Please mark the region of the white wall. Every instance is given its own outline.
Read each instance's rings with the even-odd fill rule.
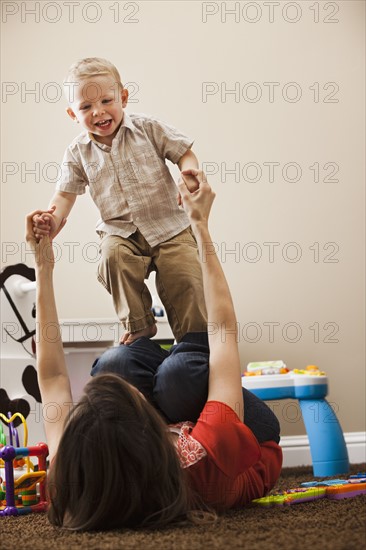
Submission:
[[[252,360],[283,359],[292,369],[315,363],[329,374],[330,396],[345,431],[365,431],[364,304],[364,2],[343,0],[335,2],[144,2],[74,2],[74,14],[67,2],[2,2],[2,157],[1,214],[2,266],[18,262],[32,263],[23,241],[23,216],[33,209],[46,207],[54,189],[52,163],[60,164],[64,150],[79,129],[66,117],[64,99],[56,97],[68,67],[76,59],[93,55],[109,58],[118,67],[133,96],[128,111],[154,114],[195,137],[194,148],[217,194],[211,227],[234,296],[241,333],[240,348],[243,365]],[[88,196],[80,197],[58,242],[60,256],[56,269],[56,284],[60,317],[69,319],[114,318],[110,297],[95,279],[97,237],[93,229],[98,212]],[[285,435],[304,433],[300,419],[281,401],[280,413]],[[269,163],[277,163],[273,182],[269,176]],[[237,176],[225,172],[236,165],[240,171]],[[320,164],[319,182],[315,177],[316,162]],[[34,168],[40,173],[39,177],[26,171]],[[258,169],[263,172],[258,181],[254,181]],[[257,102],[250,101],[259,93]]]

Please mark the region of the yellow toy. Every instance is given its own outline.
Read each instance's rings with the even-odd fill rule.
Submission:
[[[47,506],[45,491],[46,469],[46,459],[48,455],[48,447],[44,442],[34,446],[27,447],[28,433],[25,418],[18,412],[7,418],[0,412],[0,418],[9,425],[9,445],[6,445],[6,440],[0,425],[0,467],[3,465],[5,481],[0,476],[0,516],[19,515],[24,515],[30,513],[46,511]],[[16,417],[20,418],[23,426],[24,436],[24,446],[20,447],[18,432],[13,426],[13,421]],[[34,456],[38,457],[38,471],[34,471],[35,468],[29,457]],[[14,472],[18,470],[20,474],[17,479],[14,479]],[[21,471],[26,467],[26,471],[23,475]],[[15,447],[13,444],[13,437],[15,440]]]

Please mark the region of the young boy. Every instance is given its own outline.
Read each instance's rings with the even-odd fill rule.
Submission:
[[[157,332],[150,293],[144,281],[152,270],[156,270],[156,285],[175,338],[179,342],[186,333],[207,331],[207,323],[201,271],[196,242],[186,213],[178,206],[176,186],[164,159],[177,163],[181,171],[198,167],[198,161],[191,149],[192,141],[175,129],[154,118],[141,114],[128,115],[124,112],[128,99],[128,91],[123,86],[117,69],[107,60],[99,58],[87,58],[73,64],[64,83],[69,102],[67,114],[86,130],[76,138],[66,150],[62,165],[62,174],[51,202],[54,208],[34,219],[35,235],[57,234],[74,205],[77,195],[84,194],[87,185],[101,216],[95,229],[101,238],[101,259],[98,269],[98,279],[111,295],[117,315],[126,331],[120,342],[127,345],[141,336],[152,337]],[[191,192],[198,188],[196,179],[185,176]]]

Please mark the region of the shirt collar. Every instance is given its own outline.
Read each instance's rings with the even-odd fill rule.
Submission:
[[[123,119],[119,129],[115,137],[116,137],[119,142],[122,132],[124,131],[123,128],[127,128],[133,131],[134,131],[135,128],[132,121],[131,117],[125,112],[124,111],[123,118]],[[88,144],[89,142],[93,142],[97,145],[99,146],[103,146],[104,145],[96,140],[91,132],[85,132],[84,135],[80,138],[79,143]]]

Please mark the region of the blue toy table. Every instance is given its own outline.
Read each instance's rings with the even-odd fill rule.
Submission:
[[[290,398],[298,400],[302,413],[303,419],[309,440],[314,476],[324,477],[348,473],[349,469],[348,453],[341,427],[334,411],[325,398],[328,390],[328,383],[327,376],[321,375],[296,374],[290,371],[286,374],[279,374],[242,377],[242,385],[263,400],[274,400]]]

